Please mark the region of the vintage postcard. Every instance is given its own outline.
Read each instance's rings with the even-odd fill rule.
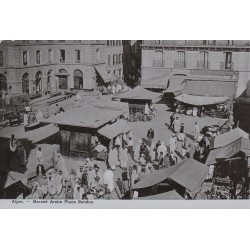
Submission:
[[[0,44],[0,208],[6,206],[16,208],[29,207],[34,208],[39,207],[50,208],[54,206],[72,208],[110,208],[149,207],[153,208],[170,207],[194,207],[198,204],[202,207],[218,206],[229,207],[250,207],[249,198],[250,138],[250,40],[10,40],[2,40]]]

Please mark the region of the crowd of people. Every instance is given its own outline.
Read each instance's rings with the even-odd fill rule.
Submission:
[[[36,177],[31,179],[30,183],[32,191],[25,199],[84,199],[88,200],[99,199],[112,199],[111,193],[114,191],[114,182],[113,171],[109,168],[103,172],[97,164],[94,164],[92,160],[88,158],[80,164],[76,170],[73,169],[69,170],[66,166],[64,157],[58,152],[54,152],[51,161],[51,166],[46,170],[46,164],[41,147],[39,147],[36,156],[37,160]]]

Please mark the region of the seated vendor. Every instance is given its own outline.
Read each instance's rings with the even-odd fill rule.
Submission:
[[[103,152],[107,152],[107,148],[103,145],[99,142],[101,141],[98,141],[96,147],[93,149],[96,150],[98,153]]]

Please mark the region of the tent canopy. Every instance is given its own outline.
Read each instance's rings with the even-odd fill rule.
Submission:
[[[117,96],[117,97],[121,99],[134,100],[152,100],[152,101],[158,98],[162,95],[161,93],[157,93],[150,91],[147,90],[140,86],[135,87],[137,88],[132,89],[129,91],[121,94]]]
[[[180,96],[175,97],[175,99],[181,102],[192,105],[199,106],[213,105],[226,102],[228,99],[228,97],[221,97],[203,96],[199,96],[184,94],[178,95]]]
[[[118,121],[112,124],[109,124],[105,126],[98,130],[98,133],[110,139],[112,139],[123,133],[125,133],[129,132],[132,128],[126,124],[125,120],[118,120]]]
[[[230,131],[223,134],[219,135],[215,137],[213,143],[211,144],[211,148],[218,148],[224,146],[233,142],[241,137],[243,137],[247,139],[249,139],[249,134],[244,131],[238,127]]]
[[[169,79],[169,83],[170,83],[168,88],[163,92],[165,93],[171,93],[178,92],[184,89],[185,85],[185,77],[183,76],[174,76]]]
[[[105,110],[105,111],[95,108],[92,106],[87,104],[82,107],[78,108],[73,108],[63,113],[52,116],[47,119],[45,119],[41,122],[45,123],[49,123],[61,125],[90,128],[98,128],[106,124],[112,120],[118,118],[124,113],[121,111]]]
[[[235,155],[240,152],[242,152],[249,156],[250,152],[250,140],[247,139],[243,137],[241,137],[239,138],[225,146],[211,150],[208,156],[206,163],[206,165],[211,165],[217,163],[219,159],[227,159]]]
[[[221,97],[227,97],[231,98],[235,97],[235,86],[236,80],[221,80],[201,79],[197,78],[196,80],[194,79],[187,79],[187,81],[185,85],[185,88],[180,92],[183,94],[198,96],[202,96]]]
[[[96,70],[102,78],[103,79],[105,83],[111,81],[111,80],[105,67],[104,64],[102,65],[96,65],[94,66]]]
[[[155,195],[143,197],[134,198],[136,199],[139,200],[180,200],[185,199],[174,190],[171,191]]]
[[[136,190],[153,186],[160,183],[168,178],[171,179],[184,187],[188,190],[193,198],[197,192],[198,193],[208,173],[208,167],[201,163],[195,160],[190,158],[183,161],[175,165],[162,170],[156,171],[150,175],[144,178],[137,183],[131,189]]]

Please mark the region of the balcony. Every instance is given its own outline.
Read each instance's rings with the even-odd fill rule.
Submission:
[[[210,62],[198,61],[197,62],[197,69],[209,69],[210,67]]]
[[[234,68],[234,63],[230,62],[232,63],[221,62],[220,65],[220,69],[223,70],[233,70]]]
[[[185,61],[174,61],[174,68],[177,69],[183,69],[187,67],[187,62]]]
[[[153,67],[165,67],[165,61],[163,60],[153,60]]]

